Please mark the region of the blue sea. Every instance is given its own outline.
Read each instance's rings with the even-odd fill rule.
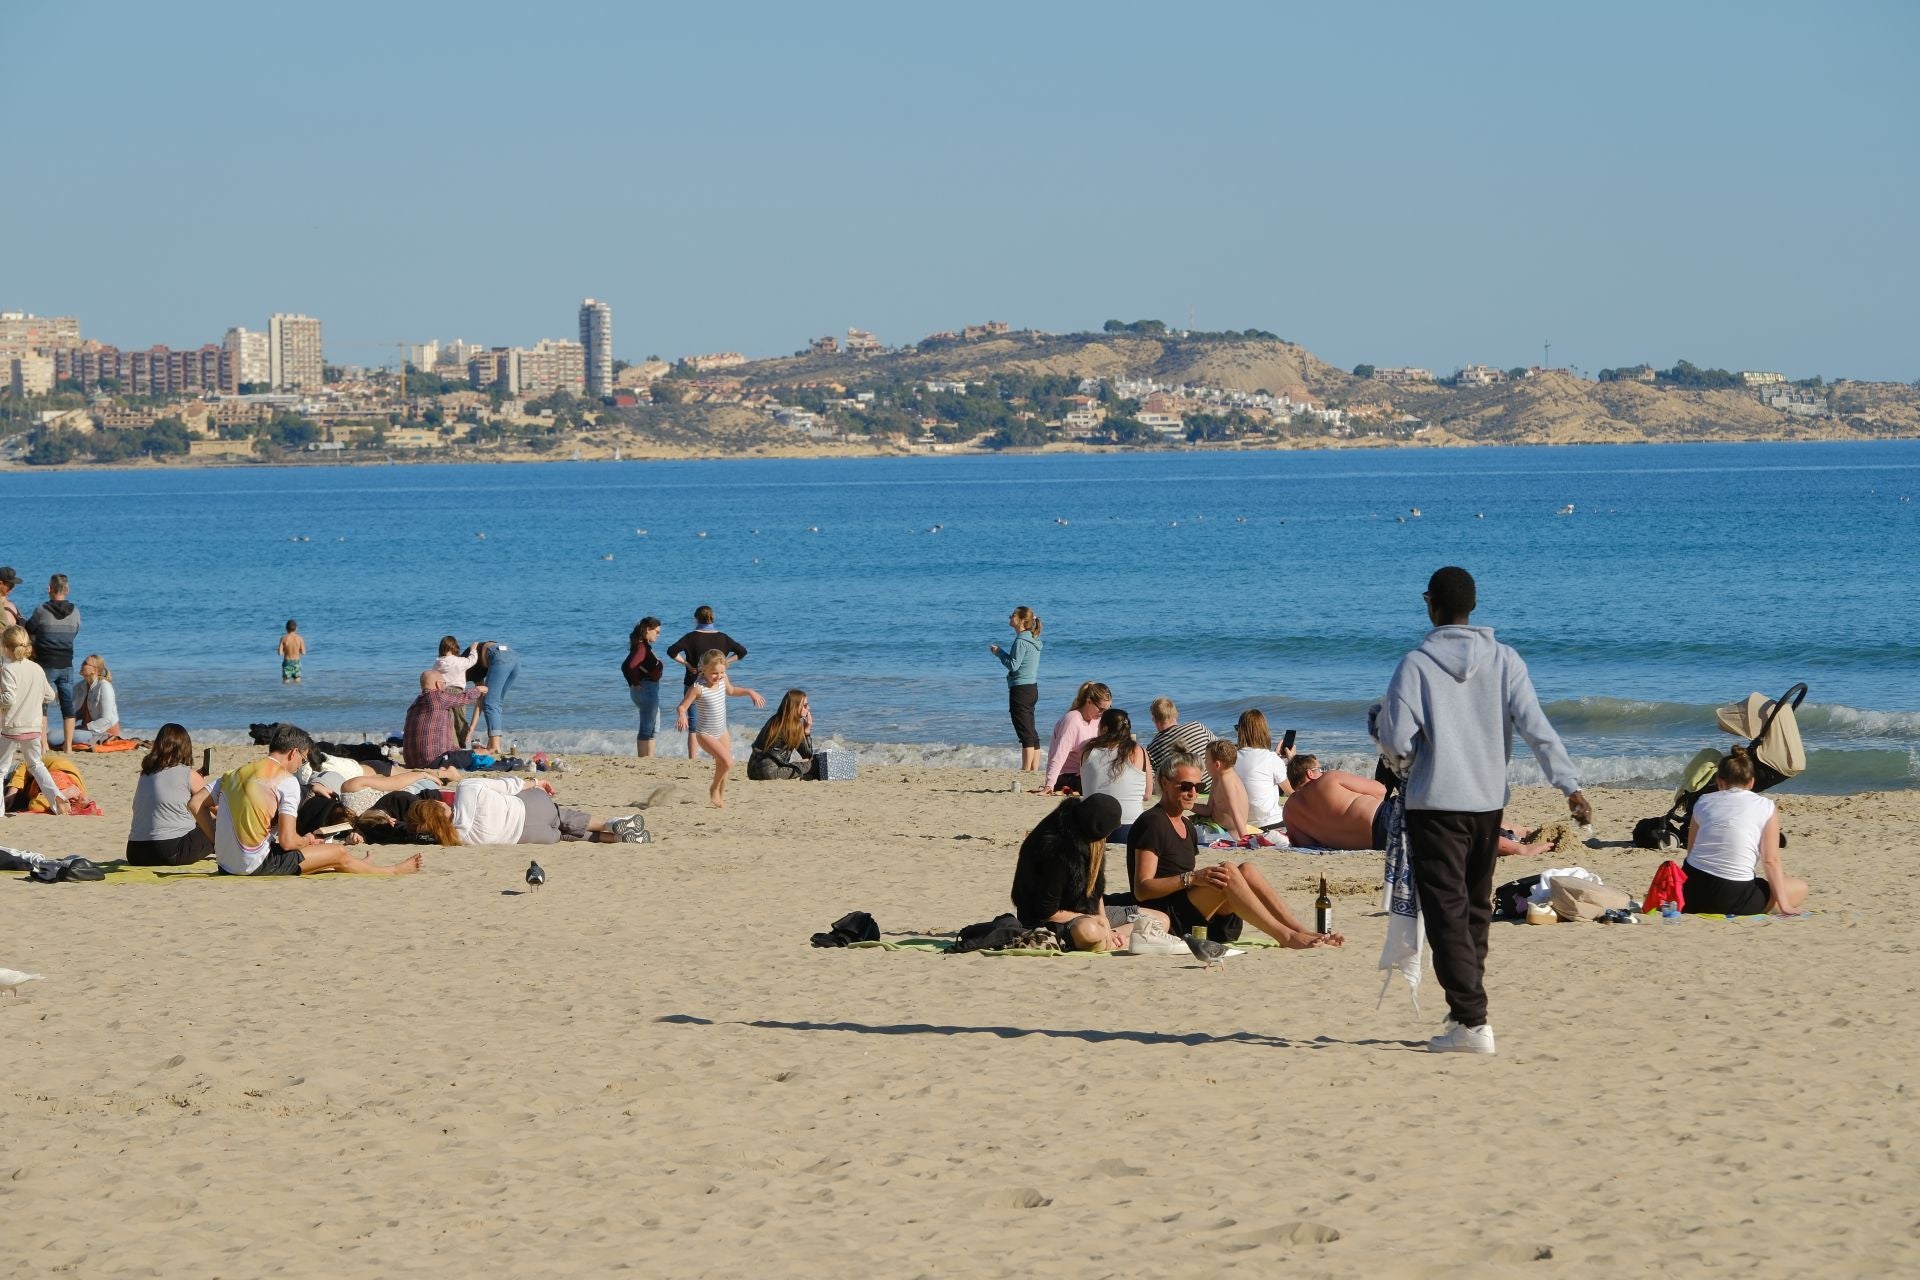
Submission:
[[[85,620],[80,647],[109,661],[126,725],[142,731],[178,719],[207,741],[242,741],[249,721],[293,720],[324,736],[382,738],[397,728],[441,634],[502,640],[523,653],[507,734],[522,750],[630,752],[633,712],[617,669],[633,622],[654,613],[672,641],[704,602],[751,652],[734,677],[768,695],[806,687],[823,735],[875,761],[1012,766],[1002,669],[989,653],[1013,605],[1030,604],[1044,619],[1043,732],[1084,679],[1104,680],[1146,730],[1148,701],[1163,693],[1221,732],[1249,705],[1326,758],[1369,769],[1363,712],[1426,626],[1420,594],[1433,567],[1458,562],[1480,580],[1478,621],[1518,648],[1587,783],[1666,786],[1694,750],[1733,742],[1714,726],[1715,705],[1808,682],[1801,720],[1812,762],[1795,788],[1836,793],[1920,785],[1920,441],[1428,450],[103,471],[0,476],[9,522],[0,557],[25,579],[14,598],[30,611],[49,572],[68,572]],[[304,684],[282,686],[274,646],[291,616],[311,644]],[[738,702],[736,730],[748,737],[761,719]],[[1538,779],[1522,746],[1515,780]]]

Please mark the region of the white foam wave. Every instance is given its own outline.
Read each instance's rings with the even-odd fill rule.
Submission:
[[[1838,704],[1809,704],[1801,708],[1797,715],[1803,730],[1825,732],[1845,737],[1920,738],[1920,711],[1884,711],[1860,709]]]

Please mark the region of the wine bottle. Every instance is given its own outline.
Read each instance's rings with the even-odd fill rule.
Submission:
[[[1315,915],[1315,931],[1323,935],[1333,932],[1333,904],[1328,892],[1326,880],[1322,875],[1319,884],[1319,893],[1314,903]]]

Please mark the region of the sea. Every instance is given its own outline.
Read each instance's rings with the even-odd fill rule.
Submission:
[[[858,751],[861,765],[1014,766],[1003,671],[988,646],[1009,641],[1008,612],[1027,604],[1044,619],[1041,731],[1065,710],[1082,680],[1101,680],[1149,734],[1148,702],[1163,694],[1221,733],[1249,706],[1340,767],[1371,770],[1364,713],[1427,627],[1420,593],[1432,568],[1459,563],[1479,579],[1478,622],[1518,649],[1586,784],[1666,787],[1699,748],[1734,743],[1715,726],[1715,706],[1807,684],[1799,718],[1810,762],[1793,789],[1839,794],[1920,784],[1920,441],[717,461],[117,470],[0,474],[0,559],[24,578],[13,598],[30,612],[50,572],[68,573],[84,620],[79,649],[107,660],[130,731],[179,720],[201,741],[244,742],[249,723],[290,720],[325,738],[383,740],[396,731],[441,635],[502,641],[522,653],[505,735],[521,753],[631,752],[635,715],[618,669],[634,622],[654,614],[671,642],[703,603],[750,652],[733,675],[775,701],[790,686],[809,691],[820,738]],[[311,646],[301,684],[282,685],[274,646],[292,617]],[[763,717],[735,702],[735,736],[749,739]],[[1516,744],[1515,782],[1540,778],[1523,744]],[[685,754],[667,718],[661,754]]]

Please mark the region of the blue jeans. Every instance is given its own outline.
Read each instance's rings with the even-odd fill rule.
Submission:
[[[484,724],[489,737],[498,736],[504,731],[504,702],[507,691],[517,674],[517,654],[509,649],[497,648],[492,651],[485,679],[487,689],[481,708]]]
[[[630,686],[630,697],[638,712],[637,740],[652,742],[657,736],[661,684],[656,680],[644,680]]]
[[[69,719],[74,717],[73,683],[74,669],[70,666],[65,668],[53,669],[46,669],[45,674],[57,696],[61,720]],[[64,744],[70,749],[72,744]]]

